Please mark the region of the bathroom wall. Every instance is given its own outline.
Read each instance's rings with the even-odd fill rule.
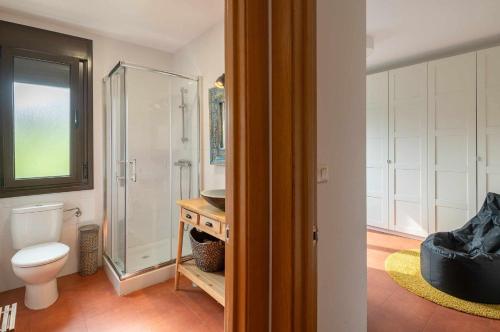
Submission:
[[[200,190],[211,189],[225,188],[225,167],[222,165],[210,165],[210,151],[209,110],[208,89],[214,86],[214,82],[224,71],[224,22],[222,21],[173,54],[173,66],[176,72],[202,76],[201,89],[202,94],[201,107],[201,161],[202,169]]]
[[[73,273],[77,271],[78,258],[77,253],[77,230],[79,225],[90,223],[102,224],[104,206],[104,181],[103,174],[104,166],[103,155],[104,151],[103,140],[103,114],[102,79],[119,60],[144,65],[161,69],[171,69],[171,54],[104,37],[91,32],[34,17],[0,10],[0,20],[23,24],[91,39],[94,43],[94,66],[93,70],[94,80],[93,99],[94,117],[94,190],[34,196],[0,199],[0,292],[6,290],[22,286],[21,282],[16,278],[12,272],[10,260],[13,254],[10,235],[10,211],[13,207],[40,202],[61,201],[65,203],[65,208],[79,206],[84,214],[77,220],[69,213],[65,213],[62,241],[71,247],[69,259],[61,274],[63,275]]]
[[[329,181],[318,185],[318,224],[319,230],[318,253],[318,332],[358,332],[367,331],[366,264],[366,220],[365,197],[365,57],[365,0],[317,0],[317,120],[318,164],[329,166]]]

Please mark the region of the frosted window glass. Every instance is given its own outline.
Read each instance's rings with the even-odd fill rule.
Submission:
[[[15,179],[70,176],[70,87],[65,87],[37,84],[14,82],[14,153]]]

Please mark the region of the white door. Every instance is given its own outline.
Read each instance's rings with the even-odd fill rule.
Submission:
[[[390,230],[421,236],[426,236],[428,231],[427,212],[427,175],[426,171],[427,159],[427,64],[416,65],[389,71],[389,206]]]
[[[429,161],[428,171],[429,177],[429,224],[431,232],[448,231],[462,227],[476,212],[476,53],[468,53],[461,55],[429,62],[428,67],[429,87]]]
[[[488,192],[500,193],[500,47],[495,47],[490,49],[479,51],[477,54],[477,121],[477,153],[478,187],[477,200],[479,209]]]
[[[367,76],[366,85],[367,92],[366,103],[366,123],[367,149],[366,153],[367,203],[367,225],[388,229],[388,166],[387,162],[388,158],[388,71]]]

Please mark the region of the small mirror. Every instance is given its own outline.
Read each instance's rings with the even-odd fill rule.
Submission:
[[[215,165],[225,165],[226,133],[226,111],[224,99],[224,89],[214,87],[209,90],[209,101],[210,123],[210,164]]]

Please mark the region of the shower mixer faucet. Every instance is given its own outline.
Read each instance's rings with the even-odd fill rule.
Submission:
[[[181,159],[179,160],[174,163],[174,166],[187,167],[191,167],[191,161],[186,159]]]

